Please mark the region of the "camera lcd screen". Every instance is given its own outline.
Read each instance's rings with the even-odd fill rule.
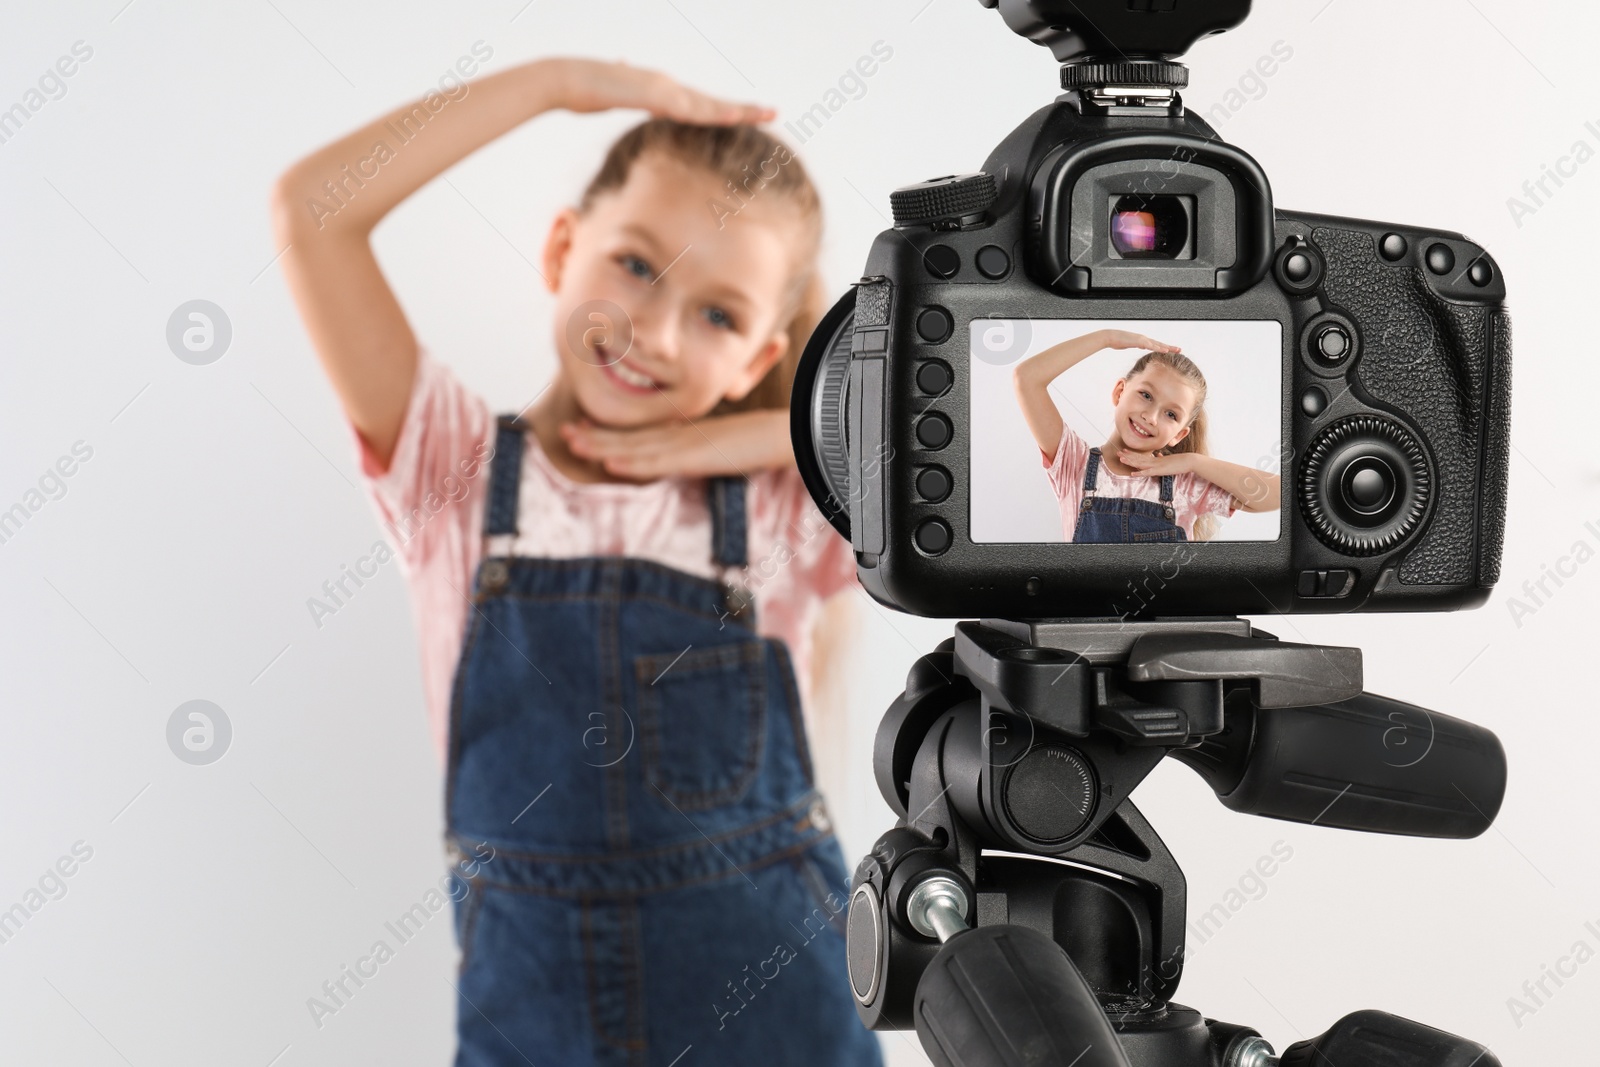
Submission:
[[[970,324],[970,537],[976,543],[1080,543],[1148,545],[1169,541],[1276,541],[1280,534],[1282,431],[1282,328],[1278,321],[977,319]]]

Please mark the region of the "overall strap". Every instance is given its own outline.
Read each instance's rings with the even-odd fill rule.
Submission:
[[[1160,494],[1159,498],[1161,503],[1170,505],[1173,500],[1174,480],[1174,476],[1170,475],[1160,476]]]
[[[1101,458],[1101,451],[1099,447],[1094,447],[1090,449],[1084,477],[1083,490],[1084,495],[1092,495],[1096,492],[1097,476]]]
[[[515,414],[498,415],[495,447],[491,462],[489,491],[487,497],[483,531],[485,535],[516,534],[520,476],[525,436],[528,426]]]
[[[747,563],[747,514],[746,510],[747,482],[742,476],[721,476],[709,479],[707,491],[711,515],[713,560],[720,565],[742,567]]]

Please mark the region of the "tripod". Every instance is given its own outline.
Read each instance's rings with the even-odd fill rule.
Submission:
[[[1471,838],[1485,831],[1500,808],[1506,776],[1503,750],[1491,731],[1363,690],[1360,649],[1285,643],[1239,619],[1216,618],[1166,621],[962,622],[937,650],[918,659],[879,728],[873,763],[880,790],[901,819],[857,866],[848,918],[849,971],[859,1015],[871,1029],[917,1029],[927,1054],[941,1067],[1301,1067],[1500,1067],[1497,1058],[1474,1042],[1375,1010],[1351,1013],[1318,1038],[1296,1043],[1278,1057],[1254,1029],[1213,1020],[1171,1001],[1183,971],[1186,882],[1174,859],[1128,796],[1165,755],[1187,764],[1235,811],[1347,829],[1428,837]]]

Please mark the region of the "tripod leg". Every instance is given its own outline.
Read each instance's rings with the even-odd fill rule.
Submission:
[[[1036,1067],[1128,1067],[1128,1062],[1112,1027],[1076,967],[1062,949],[1045,935],[1021,926],[999,925],[964,931],[951,936],[923,974],[916,993],[915,1024],[926,1052],[937,1067],[1006,1067],[1023,1063]]]

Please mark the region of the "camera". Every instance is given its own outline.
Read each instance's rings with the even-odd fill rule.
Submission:
[[[1276,209],[1264,169],[1183,105],[1188,70],[1177,59],[1200,39],[1236,26],[1249,14],[1249,0],[979,0],[1060,61],[1062,94],[1009,133],[978,170],[919,181],[891,194],[894,225],[874,240],[862,279],[823,318],[796,373],[791,430],[801,471],[818,506],[855,549],[861,583],[879,603],[917,615],[1022,619],[1456,609],[1484,603],[1498,577],[1506,501],[1511,344],[1503,278],[1493,258],[1461,233]],[[1141,361],[1146,341],[1178,353]]]

